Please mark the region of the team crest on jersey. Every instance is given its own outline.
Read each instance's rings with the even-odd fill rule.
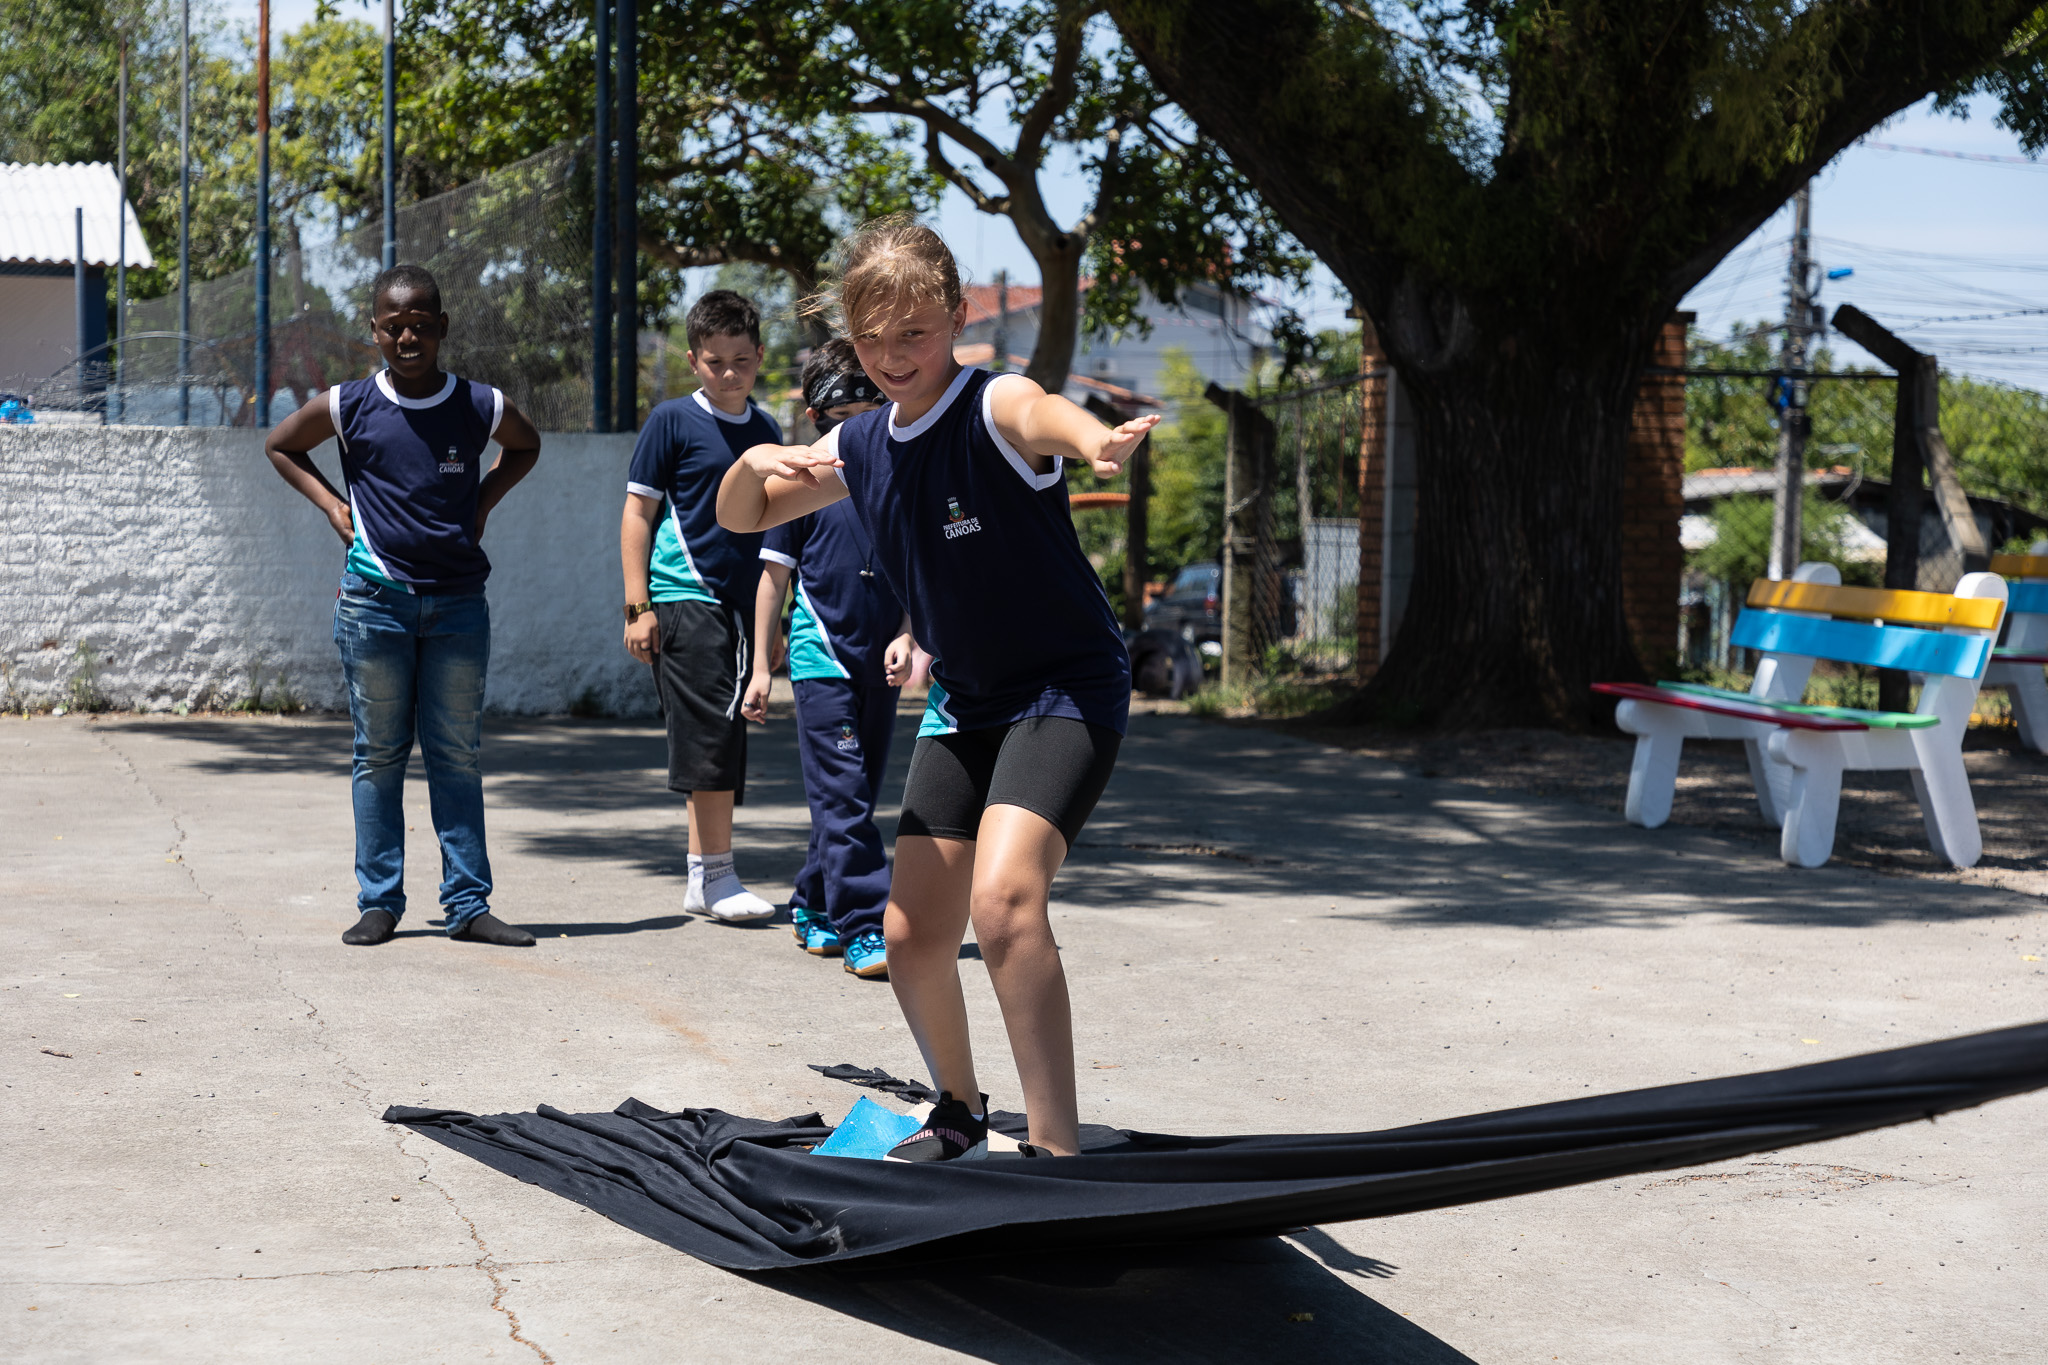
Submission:
[[[466,462],[460,458],[458,448],[451,445],[447,451],[447,456],[440,461],[438,467],[438,472],[445,474],[459,474],[465,472]]]
[[[956,498],[949,496],[947,500],[948,519],[943,529],[947,539],[955,539],[961,536],[981,531],[977,517],[967,516],[962,510]]]
[[[853,725],[849,722],[842,722],[839,737],[835,744],[836,749],[843,752],[851,752],[859,749],[858,740],[855,735]]]

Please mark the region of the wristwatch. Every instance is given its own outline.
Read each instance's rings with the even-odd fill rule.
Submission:
[[[626,604],[624,608],[625,622],[630,625],[641,615],[651,612],[654,608],[650,600],[643,602]]]

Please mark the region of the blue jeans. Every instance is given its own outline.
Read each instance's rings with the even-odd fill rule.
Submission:
[[[401,918],[405,910],[403,783],[416,731],[423,754],[432,820],[442,851],[443,876],[440,893],[448,933],[456,933],[487,909],[493,882],[486,850],[480,764],[480,715],[489,655],[489,613],[484,594],[412,595],[382,587],[351,573],[343,574],[333,630],[343,663],[354,733],[352,787],[360,913],[380,909]]]

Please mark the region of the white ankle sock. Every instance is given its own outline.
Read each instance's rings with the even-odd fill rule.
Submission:
[[[773,905],[747,890],[737,875],[732,852],[728,851],[720,854],[687,855],[690,879],[685,901],[685,910],[704,910],[716,918],[746,920],[771,917],[775,911]]]

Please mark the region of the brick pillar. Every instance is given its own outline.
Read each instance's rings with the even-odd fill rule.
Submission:
[[[1358,468],[1359,478],[1356,675],[1361,685],[1374,677],[1382,656],[1381,627],[1385,517],[1387,433],[1386,428],[1387,394],[1390,372],[1371,320],[1354,310],[1360,321],[1361,345],[1361,427]]]
[[[1685,379],[1679,375],[1648,375],[1640,382],[1624,470],[1622,529],[1623,596],[1626,619],[1643,667],[1653,676],[1668,676],[1675,665],[1683,556],[1679,538],[1685,434]],[[1684,367],[1686,334],[1695,314],[1680,312],[1666,322],[1655,342],[1650,364],[1675,369]]]

